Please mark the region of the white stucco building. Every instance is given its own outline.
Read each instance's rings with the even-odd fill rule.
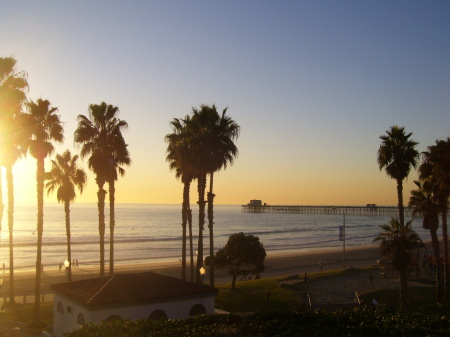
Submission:
[[[199,314],[208,314],[214,312],[215,298],[217,290],[206,285],[201,285],[162,275],[151,272],[139,272],[141,273],[117,274],[111,276],[51,285],[54,295],[54,336],[62,336],[63,333],[75,330],[83,325],[91,322],[97,324],[104,320],[115,319],[133,320],[137,319],[156,318],[154,319],[167,318],[171,319],[184,318]]]

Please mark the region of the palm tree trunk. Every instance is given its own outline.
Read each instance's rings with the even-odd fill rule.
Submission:
[[[403,196],[403,183],[401,179],[399,179],[398,178],[397,183],[398,202],[399,218],[400,224],[403,229],[404,227],[404,215]]]
[[[187,231],[188,206],[187,201],[189,198],[189,184],[186,180],[183,185],[183,191],[182,214],[182,280],[186,280],[187,276],[186,259],[186,245],[187,237],[186,239]]]
[[[36,173],[37,189],[37,201],[38,205],[37,216],[37,248],[36,267],[35,290],[34,320],[35,324],[40,322],[40,297],[41,291],[40,284],[41,286],[42,265],[42,247],[43,225],[43,217],[44,195],[44,175],[45,171],[44,166],[44,158],[37,158],[37,169]]]
[[[436,302],[438,303],[442,303],[443,297],[444,286],[443,281],[443,275],[441,265],[438,263],[436,263]],[[430,229],[430,234],[431,234],[433,250],[436,261],[440,261],[439,243],[437,235],[436,229]]]
[[[199,230],[198,245],[197,256],[196,283],[201,283],[201,279],[200,270],[203,266],[203,232],[205,220],[205,203],[206,177],[206,173],[201,173],[198,179],[198,186],[199,202],[198,200],[199,208]]]
[[[114,240],[115,218],[115,183],[112,179],[109,183],[109,192],[110,214],[110,267],[109,274],[111,277],[114,273]]]
[[[405,310],[407,306],[407,299],[408,295],[407,286],[407,265],[403,264],[402,265],[399,271],[400,273],[400,310]]]
[[[6,172],[8,195],[8,218],[9,240],[9,299],[10,303],[14,303],[14,294],[15,296],[14,287],[14,269],[13,246],[13,236],[14,218],[13,213],[14,215],[14,191],[13,178],[12,165],[8,165],[6,168]]]
[[[2,174],[2,170],[1,153],[0,156],[0,235],[1,237],[2,226],[3,214],[4,210],[3,197],[3,183]]]
[[[208,225],[209,229],[210,249],[210,287],[214,287],[215,276],[214,273],[215,273],[214,268],[214,240],[213,229],[214,221],[213,204],[215,195],[213,192],[213,178],[214,174],[212,172],[210,175],[210,190],[208,193]]]
[[[449,258],[448,233],[447,218],[447,205],[444,206],[442,213],[442,222],[443,244],[443,249],[444,261],[443,274],[444,282],[443,280],[444,288],[444,299],[448,299],[450,295],[449,286],[450,288],[450,274],[449,267],[450,269]]]
[[[98,199],[99,226],[100,246],[100,275],[101,277],[105,275],[105,250],[104,246],[105,226],[105,215],[104,211],[105,205],[105,198],[106,192],[103,188],[103,183],[98,184],[99,189],[97,193]]]
[[[188,222],[189,230],[190,258],[190,267],[191,273],[190,271],[191,278],[190,276],[191,282],[194,282],[194,261],[193,242],[192,223],[192,210],[188,204]]]
[[[67,243],[67,258],[69,262],[69,265],[67,271],[67,279],[68,281],[72,281],[72,267],[71,246],[71,240],[70,219],[70,200],[66,200],[64,201],[65,213],[66,231]]]

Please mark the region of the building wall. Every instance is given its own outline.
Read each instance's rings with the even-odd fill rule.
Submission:
[[[82,326],[77,321],[81,314],[86,324],[91,322],[95,324],[98,324],[112,316],[118,316],[122,319],[127,320],[145,319],[149,317],[152,312],[156,310],[162,310],[169,319],[176,319],[189,317],[189,313],[194,306],[198,304],[202,305],[205,309],[206,313],[210,314],[214,312],[215,296],[201,297],[192,297],[175,301],[171,301],[155,303],[106,308],[91,311],[68,299],[55,293],[54,298],[54,336],[62,336],[63,333],[73,331]]]

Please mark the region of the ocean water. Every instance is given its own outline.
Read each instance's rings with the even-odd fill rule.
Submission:
[[[269,255],[299,251],[310,251],[319,249],[343,247],[339,240],[339,226],[343,224],[343,217],[339,215],[315,215],[272,213],[243,213],[239,205],[215,205],[214,234],[215,250],[223,247],[231,234],[241,232],[258,236]],[[115,264],[174,261],[181,260],[181,240],[182,234],[180,205],[141,204],[116,204],[115,251]],[[72,257],[79,260],[80,268],[84,265],[94,266],[99,264],[99,242],[97,204],[73,203],[71,207],[71,227]],[[17,270],[34,268],[36,257],[36,207],[16,207],[14,215],[14,263]],[[66,238],[64,209],[62,204],[45,204],[44,217],[43,254],[42,259],[45,267],[57,268],[58,264],[66,260]],[[379,225],[387,223],[390,218],[380,217],[346,216],[346,247],[369,245],[379,231]],[[3,217],[0,241],[0,265],[4,262],[8,267],[9,261],[7,211]],[[420,218],[413,221],[413,227],[424,241],[430,239],[429,232],[422,229]],[[105,260],[109,260],[109,209],[106,208]],[[196,250],[198,230],[198,215],[196,205],[192,205],[193,209],[194,252]],[[204,231],[204,253],[209,252],[209,239],[207,222]]]

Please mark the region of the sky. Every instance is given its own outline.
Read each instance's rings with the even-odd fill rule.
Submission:
[[[133,162],[116,184],[116,203],[182,203],[182,184],[168,168],[164,136],[171,131],[169,123],[173,118],[183,117],[202,104],[215,104],[220,111],[228,106],[228,114],[241,126],[241,134],[237,141],[239,155],[233,165],[215,175],[215,203],[220,204],[245,204],[251,199],[260,199],[269,204],[342,205],[392,205],[397,203],[396,183],[379,169],[376,158],[381,136],[393,125],[403,126],[419,144],[417,150],[423,151],[437,140],[450,137],[450,1],[321,1],[209,1],[150,1],[0,1],[0,57],[15,56],[18,68],[28,73],[30,100],[48,99],[59,111],[65,130],[65,143],[56,146],[56,154],[68,149],[76,154],[81,149],[72,142],[78,114],[87,115],[89,105],[104,102],[120,107],[120,118],[128,121],[129,127],[124,133]],[[16,205],[36,203],[35,160],[30,157],[19,161],[14,168]],[[97,188],[93,174],[89,173],[87,186],[76,202],[97,202]],[[404,186],[404,196],[407,201],[417,175],[413,169]],[[191,201],[197,200],[195,183],[191,188]],[[45,201],[54,203],[57,197],[53,193]],[[46,170],[50,169],[50,157],[46,162]]]

